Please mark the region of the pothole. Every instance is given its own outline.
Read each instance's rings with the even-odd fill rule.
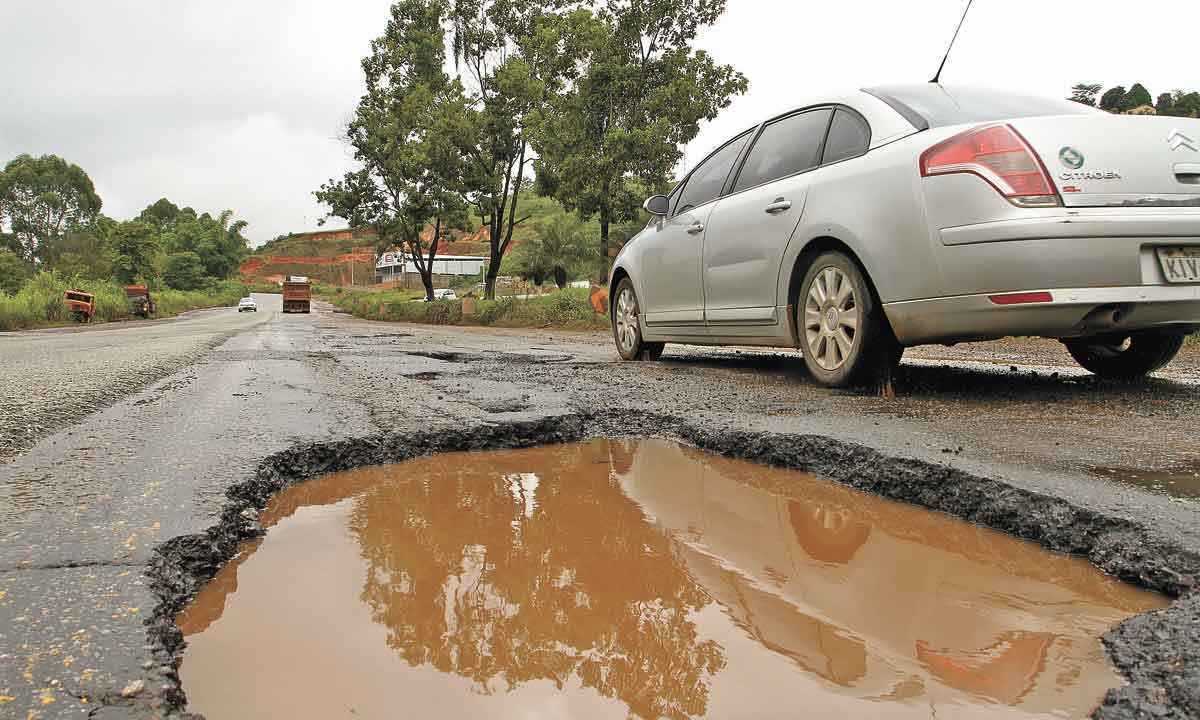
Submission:
[[[596,441],[519,450],[446,454],[336,474],[291,486],[272,499],[262,516],[266,537],[243,545],[237,560],[225,566],[176,619],[188,642],[180,671],[191,709],[213,720],[238,717],[490,717],[561,716],[593,718],[772,717],[797,710],[814,717],[1007,716],[1017,712],[1084,716],[1121,680],[1108,664],[1098,637],[1125,617],[1167,604],[1164,598],[1118,582],[1087,563],[950,517],[868,495],[797,471],[768,468],[660,441]]]
[[[434,380],[440,377],[442,373],[429,371],[431,372],[421,372],[403,375],[405,378],[414,380],[427,381]]]

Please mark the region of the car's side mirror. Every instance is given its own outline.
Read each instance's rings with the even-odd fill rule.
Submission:
[[[668,197],[664,195],[656,195],[647,199],[643,206],[645,210],[653,215],[660,217],[666,217],[669,213],[670,205],[670,201]]]

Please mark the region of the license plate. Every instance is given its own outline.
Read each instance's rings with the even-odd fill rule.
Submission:
[[[1200,283],[1200,246],[1188,246],[1186,247],[1158,248],[1157,255],[1165,277],[1168,283]]]

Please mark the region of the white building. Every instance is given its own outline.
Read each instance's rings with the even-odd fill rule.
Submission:
[[[376,279],[378,283],[400,282],[406,280],[406,276],[419,278],[419,272],[415,263],[407,254],[398,252],[384,252],[377,257],[376,270]],[[474,277],[479,275],[488,261],[488,257],[474,256],[459,256],[448,255],[436,257],[433,263],[433,276]]]

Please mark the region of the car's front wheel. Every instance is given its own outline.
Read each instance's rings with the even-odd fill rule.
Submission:
[[[876,382],[899,363],[903,350],[899,344],[863,273],[854,260],[841,252],[829,251],[815,258],[804,277],[796,307],[798,333],[806,367],[816,381],[828,387],[842,387]]]
[[[612,308],[612,323],[614,338],[620,357],[624,360],[658,360],[663,353],[664,343],[658,342],[647,342],[643,339],[640,323],[640,307],[637,296],[630,279],[626,277],[618,283]]]
[[[1174,359],[1183,345],[1184,338],[1183,334],[1143,331],[1124,336],[1116,336],[1083,340],[1068,340],[1063,342],[1071,356],[1084,368],[1101,377],[1128,380],[1139,378],[1162,368]]]

